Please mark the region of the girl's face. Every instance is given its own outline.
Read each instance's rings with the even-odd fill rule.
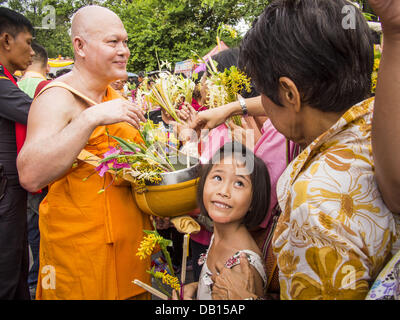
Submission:
[[[252,185],[250,175],[243,175],[243,171],[244,165],[240,165],[234,158],[223,158],[220,163],[213,166],[208,175],[205,182],[203,196],[203,203],[211,219],[216,223],[223,223],[223,224],[241,221],[249,210],[252,199]],[[237,170],[239,167],[241,170]]]

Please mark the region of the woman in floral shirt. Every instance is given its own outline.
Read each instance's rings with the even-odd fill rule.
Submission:
[[[375,179],[371,143],[371,123],[374,99],[369,97],[373,62],[373,45],[367,24],[360,11],[344,0],[278,0],[269,5],[252,28],[246,35],[241,46],[241,60],[260,93],[263,106],[273,125],[289,139],[301,145],[303,151],[285,170],[277,185],[278,200],[282,211],[273,239],[273,246],[278,262],[281,299],[364,299],[374,279],[393,253],[398,250],[399,228],[398,216],[389,211],[382,199]],[[215,281],[216,287],[222,287],[231,273],[223,272]],[[242,292],[239,296],[246,298],[250,292]]]

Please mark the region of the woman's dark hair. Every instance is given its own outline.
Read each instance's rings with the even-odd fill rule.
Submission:
[[[271,188],[269,173],[265,163],[259,158],[255,156],[253,152],[238,142],[228,142],[217,151],[209,162],[209,163],[202,165],[199,176],[200,176],[197,192],[197,201],[202,215],[209,216],[203,202],[203,197],[205,182],[214,164],[218,163],[224,157],[234,157],[244,162],[247,168],[251,167],[250,174],[250,178],[252,185],[252,198],[250,208],[243,220],[243,224],[249,229],[256,227],[261,224],[265,217],[269,208]]]
[[[368,97],[371,89],[371,75],[373,67],[373,45],[369,28],[365,19],[359,10],[346,0],[275,0],[267,7],[244,37],[241,43],[239,60],[247,74],[252,78],[255,83],[257,91],[268,97],[277,105],[281,105],[279,97],[279,77],[288,77],[295,83],[301,96],[301,102],[319,110],[329,112],[342,112]],[[355,13],[349,18],[354,19],[354,27],[346,25],[346,12]]]
[[[21,32],[27,31],[32,35],[34,35],[34,29],[30,21],[26,17],[19,13],[10,9],[4,7],[0,7],[0,35],[6,32],[15,37]]]

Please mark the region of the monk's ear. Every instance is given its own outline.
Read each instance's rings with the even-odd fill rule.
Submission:
[[[279,89],[280,101],[284,106],[292,108],[295,112],[299,112],[301,107],[301,101],[299,92],[296,85],[290,78],[286,77],[280,77],[279,80]]]
[[[73,40],[73,45],[75,54],[81,57],[85,57],[86,55],[83,49],[85,44],[84,38],[83,40],[80,36],[75,36]]]

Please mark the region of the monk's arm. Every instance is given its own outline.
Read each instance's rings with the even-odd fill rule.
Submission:
[[[384,43],[384,48],[379,71],[374,111],[372,125],[372,148],[375,166],[375,172],[380,191],[387,206],[393,212],[400,213],[400,142],[400,38],[400,34],[396,36],[390,36],[385,34]]]
[[[58,90],[53,90],[45,93],[33,102],[28,118],[28,125],[27,138],[23,147],[17,159],[17,166],[21,185],[27,190],[32,192],[36,191],[52,182],[67,172],[70,168],[77,156],[84,147],[96,125],[96,119],[90,116],[90,108],[83,111],[74,117],[77,109],[70,106],[76,105],[75,98],[69,95],[62,95],[62,99],[55,100],[54,94]]]

